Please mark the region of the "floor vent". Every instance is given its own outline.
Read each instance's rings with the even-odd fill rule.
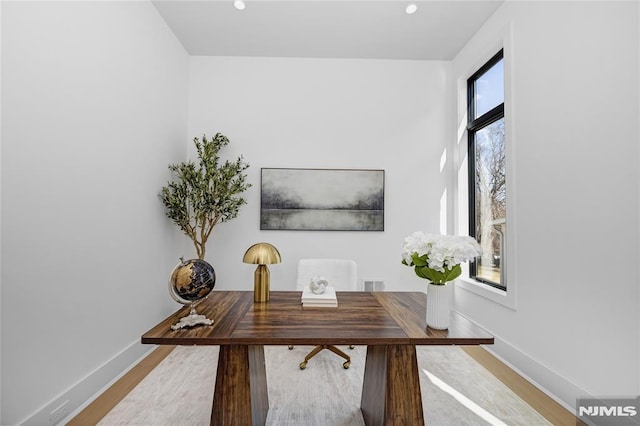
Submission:
[[[363,280],[364,284],[364,291],[368,292],[373,291],[384,291],[385,287],[384,281],[382,280],[365,279]]]

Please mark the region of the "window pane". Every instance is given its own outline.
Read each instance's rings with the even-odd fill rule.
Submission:
[[[505,285],[501,275],[506,226],[506,206],[504,117],[475,133],[475,178],[476,186],[475,190],[476,236],[483,250],[483,254],[477,264],[476,277],[490,281],[497,284]]]
[[[474,119],[489,111],[504,102],[504,85],[503,60],[501,59],[483,74],[476,79],[474,85]]]

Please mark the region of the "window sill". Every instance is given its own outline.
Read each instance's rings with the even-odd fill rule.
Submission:
[[[515,297],[515,292],[512,288],[508,291],[504,291],[483,283],[474,280],[470,278],[458,278],[456,281],[456,286],[470,292],[485,298],[513,310],[517,309]]]

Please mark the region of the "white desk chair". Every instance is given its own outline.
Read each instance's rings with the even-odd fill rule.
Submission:
[[[341,259],[302,259],[298,261],[297,278],[297,289],[301,291],[309,284],[311,278],[317,276],[322,276],[327,281],[329,286],[334,287],[336,291],[357,291],[357,266],[355,262],[351,260]],[[342,357],[346,360],[343,364],[343,368],[347,369],[350,365],[350,357],[338,348],[332,345],[319,345],[312,350],[299,365],[300,369],[305,369],[309,360],[323,349],[327,349]],[[290,344],[289,349],[294,348]],[[353,344],[349,347],[353,350]]]

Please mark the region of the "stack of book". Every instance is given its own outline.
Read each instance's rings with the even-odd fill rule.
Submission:
[[[337,307],[338,305],[337,299],[334,287],[327,286],[324,292],[320,294],[316,294],[310,291],[309,287],[306,285],[302,293],[302,298],[301,300],[303,307]]]

